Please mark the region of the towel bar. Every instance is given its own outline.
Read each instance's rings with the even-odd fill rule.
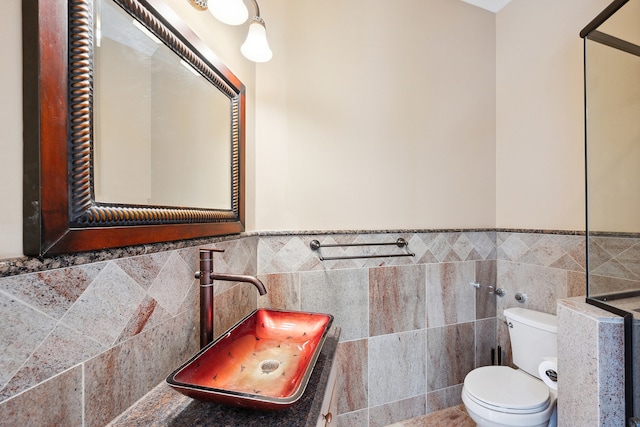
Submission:
[[[396,246],[400,248],[408,248],[408,242],[402,238],[398,238],[395,242],[379,243],[359,243],[337,244],[322,244],[317,240],[312,240],[310,243],[310,249],[318,251],[324,247],[345,247],[368,246]],[[354,259],[377,258],[398,257],[415,256],[415,253],[407,252],[408,253],[388,254],[360,255],[348,256],[325,257],[319,254],[318,256],[321,261]]]

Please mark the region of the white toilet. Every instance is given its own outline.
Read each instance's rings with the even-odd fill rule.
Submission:
[[[487,366],[474,369],[465,378],[462,393],[462,400],[470,417],[481,427],[517,426],[522,427],[557,427],[556,403],[557,392],[546,385],[538,375],[538,367],[541,362],[557,355],[557,318],[553,315],[520,308],[510,308],[503,311],[508,324],[513,358],[513,363],[520,369],[514,369],[507,366]]]

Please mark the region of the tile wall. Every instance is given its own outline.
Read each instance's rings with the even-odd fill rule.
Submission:
[[[490,363],[491,347],[495,346],[495,298],[489,295],[489,285],[495,286],[496,274],[495,231],[471,232],[361,234],[266,237],[261,238],[258,247],[259,258],[258,269],[270,292],[258,302],[263,306],[285,306],[291,308],[332,313],[341,329],[338,420],[340,426],[382,426],[458,404],[464,375],[475,367]],[[414,257],[364,259],[322,262],[308,247],[311,239],[318,239],[323,244],[347,244],[369,242],[394,242],[399,236],[408,241],[408,250],[415,253]],[[320,249],[324,257],[339,255],[405,253],[401,248],[379,246]],[[484,285],[478,290],[472,286],[473,281]]]
[[[260,298],[251,285],[216,282],[215,313],[216,336],[257,306],[331,312],[342,329],[341,345],[339,420],[341,426],[381,426],[460,403],[461,384],[467,371],[490,362],[490,350],[498,341],[509,354],[500,321],[502,308],[515,304],[514,292],[527,292],[527,307],[555,313],[555,299],[584,293],[583,236],[535,232],[474,231],[270,235],[248,236],[212,243],[227,250],[215,258],[216,271],[259,275],[270,293]],[[197,351],[197,283],[193,278],[199,245],[159,252],[84,262],[72,266],[58,261],[40,271],[37,259],[0,261],[0,316],[3,320],[0,337],[0,425],[41,425],[102,426],[164,379],[169,372]],[[415,257],[361,259],[321,262],[308,245],[313,238],[325,243],[386,242],[404,237]],[[322,255],[405,252],[396,246],[322,249]],[[497,283],[508,291],[503,300],[490,294],[488,286]],[[469,282],[480,282],[478,291]]]
[[[490,364],[491,347],[502,346],[505,364],[511,362],[508,332],[502,322],[502,309],[521,304],[514,299],[515,292],[525,292],[528,297],[523,307],[556,314],[556,300],[585,294],[585,236],[569,233],[466,231],[397,234],[261,237],[258,246],[258,271],[266,278],[270,292],[259,304],[332,312],[343,329],[339,350],[343,355],[339,383],[340,388],[339,421],[341,426],[382,426],[461,403],[460,394],[464,375],[474,367]],[[394,241],[398,236],[406,239],[415,257],[321,262],[308,250],[309,242],[316,237],[322,244]],[[369,252],[374,249],[348,247],[344,249],[322,249],[322,256],[350,255]],[[506,291],[505,297],[498,298],[488,292],[496,283]],[[377,253],[389,253],[389,248],[376,248]],[[477,291],[469,282],[478,282],[482,286]]]
[[[518,306],[547,313],[556,314],[557,300],[586,295],[586,278],[585,274],[586,262],[585,235],[551,233],[513,232],[497,232],[497,267],[498,273],[497,282],[506,292],[505,296],[497,299],[498,341],[505,352],[506,360],[510,365],[510,343],[503,313],[504,309]],[[516,293],[526,293],[526,302],[521,304],[514,299]]]
[[[174,369],[198,351],[198,287],[194,275],[198,260],[198,246],[15,275],[0,277],[0,317],[3,321],[0,339],[0,426],[103,426],[158,384]],[[245,286],[219,283],[216,289],[216,327],[224,331],[256,306],[257,295]],[[216,267],[221,272],[255,274],[255,238],[245,238],[215,244],[227,250],[216,259]],[[4,273],[32,268],[37,260],[2,261]]]
[[[581,297],[561,301],[558,305],[558,331],[565,338],[558,342],[558,425],[577,425],[585,427],[616,427],[625,425],[625,410],[624,328],[622,318],[594,306],[585,304]]]
[[[626,236],[618,234],[607,236],[590,236],[589,240],[590,284],[590,295],[597,296],[620,292],[636,291],[640,290],[640,238],[636,236]]]

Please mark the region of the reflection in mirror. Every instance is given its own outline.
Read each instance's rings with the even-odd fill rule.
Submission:
[[[213,86],[197,71],[110,0],[95,0],[94,4],[96,41],[94,52],[94,194],[97,202],[163,206],[190,206],[204,208],[231,209],[231,114],[229,98]]]

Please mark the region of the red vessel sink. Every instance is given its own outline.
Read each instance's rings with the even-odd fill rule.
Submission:
[[[283,409],[292,405],[302,396],[333,319],[332,315],[319,313],[258,309],[251,313],[218,339],[205,347],[196,355],[167,377],[167,383],[175,390],[195,399],[263,410]]]

